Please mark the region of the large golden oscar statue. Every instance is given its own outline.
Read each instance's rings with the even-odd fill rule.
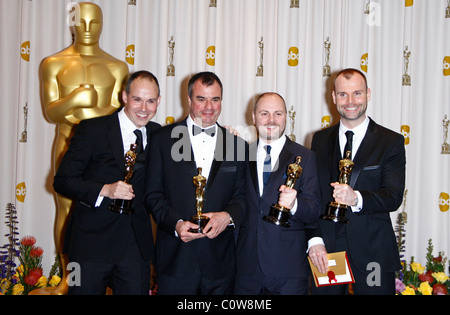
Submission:
[[[79,17],[74,26],[74,32],[75,36],[73,45],[52,56],[45,58],[41,65],[40,74],[42,103],[48,120],[58,127],[53,149],[53,172],[55,173],[68,146],[73,130],[74,125],[78,124],[81,120],[110,114],[120,107],[120,94],[128,74],[128,67],[126,63],[115,58],[101,49],[99,45],[99,41],[103,24],[103,16],[100,7],[92,3],[78,3],[73,11],[78,10]],[[32,291],[36,294],[66,294],[68,288],[66,267],[68,262],[66,257],[62,254],[63,248],[64,232],[68,215],[72,204],[72,200],[55,193],[56,203],[56,215],[54,231],[56,249],[60,255],[63,277],[59,286],[51,289],[43,289]]]

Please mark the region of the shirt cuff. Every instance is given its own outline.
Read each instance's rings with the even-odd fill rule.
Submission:
[[[307,253],[308,253],[311,247],[317,245],[322,245],[326,246],[325,245],[322,238],[320,237],[312,237],[308,242],[308,246]]]
[[[96,204],[95,202],[95,207],[99,207],[101,204],[103,200],[104,196],[99,196],[97,199]]]
[[[356,213],[361,211],[363,207],[363,201],[361,193],[359,191],[355,191],[356,195],[357,193],[357,198],[358,200],[356,205],[355,206],[351,206],[352,212],[356,212]]]
[[[294,205],[290,211],[291,215],[294,215],[296,213],[297,207],[297,199],[295,199]]]

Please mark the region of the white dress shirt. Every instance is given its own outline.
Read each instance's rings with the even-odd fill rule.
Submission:
[[[279,156],[284,146],[286,141],[286,137],[284,135],[278,139],[274,140],[269,144],[266,143],[264,139],[260,138],[259,139],[257,151],[257,169],[260,197],[263,193],[264,186],[263,181],[263,175],[264,161],[266,157],[267,152],[265,148],[266,144],[271,146],[271,154],[270,152],[271,160],[271,166],[272,172],[277,170],[279,166]],[[293,216],[297,209],[297,199],[295,199],[294,205],[290,211]]]
[[[145,149],[147,142],[147,136],[146,127],[137,128],[134,124],[128,117],[122,109],[118,114],[119,123],[122,137],[124,156],[130,149],[131,144],[136,143],[137,136],[133,133],[137,129],[141,130],[142,134],[143,148]],[[95,207],[99,207],[104,197],[99,195],[96,202]]]
[[[202,167],[202,176],[208,178],[214,157],[215,150],[217,137],[217,124],[206,128],[199,126],[194,122],[190,116],[188,116],[187,121],[187,125],[188,131],[197,168]],[[208,129],[212,127],[216,128],[214,136],[207,135],[206,133],[202,132],[194,136],[192,132],[192,126],[195,125],[203,129]]]
[[[257,150],[257,166],[258,182],[259,186],[260,196],[263,194],[263,190],[264,186],[263,181],[263,171],[265,158],[267,153],[265,147],[267,144],[263,138],[259,138]],[[280,153],[283,148],[287,137],[283,136],[278,139],[273,141],[269,144],[271,147],[271,154],[270,152],[271,160],[271,168],[272,172],[275,171],[278,166],[278,162]]]
[[[137,129],[141,130],[142,135],[143,139],[143,148],[145,149],[147,142],[147,136],[146,127],[137,128],[134,124],[128,117],[122,109],[118,114],[119,121],[124,149],[124,156],[130,149],[130,145],[136,143],[136,136],[133,132]]]
[[[344,156],[344,148],[346,144],[347,140],[345,133],[346,131],[350,130],[354,133],[353,137],[352,148],[352,159],[355,157],[361,143],[364,138],[370,121],[366,115],[366,118],[362,124],[353,129],[349,129],[344,126],[342,122],[340,123],[339,132],[339,140],[340,148],[342,156]],[[362,196],[359,191],[354,190],[358,197],[358,201],[356,205],[351,207],[353,212],[358,212],[362,210],[363,204]]]

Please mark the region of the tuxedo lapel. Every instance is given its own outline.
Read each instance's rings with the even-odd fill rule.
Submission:
[[[172,138],[171,148],[179,148],[183,151],[176,152],[172,152],[172,154],[180,154],[181,158],[182,165],[189,169],[192,169],[193,176],[197,175],[197,169],[191,142],[190,140],[189,131],[187,127],[187,119],[182,120],[182,121],[175,125],[172,131],[171,140]],[[189,152],[184,152],[185,149]]]
[[[338,135],[339,125],[334,126],[329,128],[333,128],[329,137],[328,142],[326,156],[329,156],[328,162],[328,166],[330,177],[330,183],[338,181],[338,169],[339,161],[342,157],[340,152]]]
[[[285,166],[287,166],[287,165],[295,162],[293,153],[290,149],[291,141],[287,138],[282,150],[281,151],[277,161],[275,165],[276,169],[272,174],[275,178],[280,176],[282,177],[286,176],[287,178],[286,172],[287,170]]]
[[[110,116],[108,138],[108,140],[112,149],[113,154],[116,161],[124,170],[125,168],[124,147],[120,127],[120,125],[117,112]]]
[[[231,137],[227,137],[227,130],[217,124],[217,136],[214,157],[211,167],[208,179],[207,186],[210,186],[213,182],[223,162],[227,157],[227,152],[231,152],[233,148],[233,144],[232,140],[235,139]]]
[[[249,170],[251,178],[253,185],[253,189],[254,187],[257,196],[260,196],[259,186],[258,182],[257,165],[257,152],[258,142],[256,141],[249,145]]]
[[[373,152],[374,148],[375,148],[377,143],[376,130],[376,124],[371,120],[363,140],[361,143],[359,148],[355,156],[353,161],[354,165],[350,178],[350,187],[354,188],[357,180],[362,169],[366,166],[364,161],[370,161],[370,156]]]

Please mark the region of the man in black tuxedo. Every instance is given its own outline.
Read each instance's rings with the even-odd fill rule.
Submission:
[[[181,121],[163,128],[152,135],[147,166],[145,204],[158,225],[156,241],[156,265],[159,294],[229,294],[233,292],[235,268],[235,244],[233,228],[241,223],[245,216],[245,174],[247,147],[246,142],[226,131],[217,121],[221,111],[222,91],[221,80],[212,72],[201,72],[191,77],[188,87],[189,116]],[[193,184],[193,177],[197,175],[197,167],[202,167],[202,174],[206,179],[203,202],[203,214],[210,218],[203,233],[193,233],[188,230],[199,226],[189,221],[190,217],[196,214],[196,190]]]
[[[249,295],[262,294],[307,294],[309,290],[309,281],[310,269],[307,259],[308,247],[310,257],[322,272],[326,272],[328,264],[324,245],[317,232],[320,209],[320,189],[317,175],[316,160],[314,152],[292,141],[284,135],[287,113],[284,99],[277,93],[264,93],[257,99],[253,113],[253,121],[259,133],[259,141],[250,144],[250,159],[246,177],[246,189],[248,216],[240,227],[237,245],[237,262],[236,293]],[[277,226],[262,219],[269,214],[270,207],[277,203],[290,209],[289,220],[290,227]],[[297,156],[301,157],[302,173],[292,188],[286,186],[288,164],[294,163]],[[268,179],[263,175],[269,171]]]
[[[130,145],[137,141],[136,129],[140,131],[143,139],[141,149],[145,148],[148,137],[152,131],[159,129],[160,125],[149,121],[155,116],[160,100],[159,86],[156,77],[147,71],[140,71],[131,75],[122,96],[125,105],[123,109],[107,116],[81,121],[62,160],[54,179],[54,190],[76,201],[73,212],[68,224],[64,246],[70,261],[78,263],[82,279],[73,279],[75,284],[69,287],[69,294],[105,294],[108,285],[113,289],[114,294],[148,294],[150,281],[150,262],[153,256],[154,248],[150,216],[142,205],[145,154],[136,150],[137,156],[134,168],[134,174],[129,184],[124,182],[125,170],[125,153],[130,150]],[[112,212],[109,208],[114,199],[132,200],[133,214]]]
[[[321,185],[323,214],[328,203],[333,200],[350,206],[351,211],[347,211],[346,216],[349,220],[348,224],[321,220],[321,230],[328,253],[346,250],[355,279],[353,290],[355,294],[395,294],[395,272],[401,268],[397,244],[390,217],[390,212],[396,211],[402,202],[405,182],[405,166],[406,162],[403,136],[379,125],[366,115],[367,104],[370,100],[371,93],[364,74],[356,69],[345,69],[337,74],[334,83],[333,100],[341,117],[340,123],[316,133],[312,141],[312,150],[317,153],[320,185]],[[348,149],[352,152],[351,158],[354,163],[349,184],[339,184],[338,179],[339,175],[338,164]],[[313,293],[322,294],[344,294],[347,290],[347,285],[337,285],[318,289],[313,287]],[[353,132],[347,134],[353,138],[346,137],[347,130]],[[352,145],[344,149],[347,142]]]

